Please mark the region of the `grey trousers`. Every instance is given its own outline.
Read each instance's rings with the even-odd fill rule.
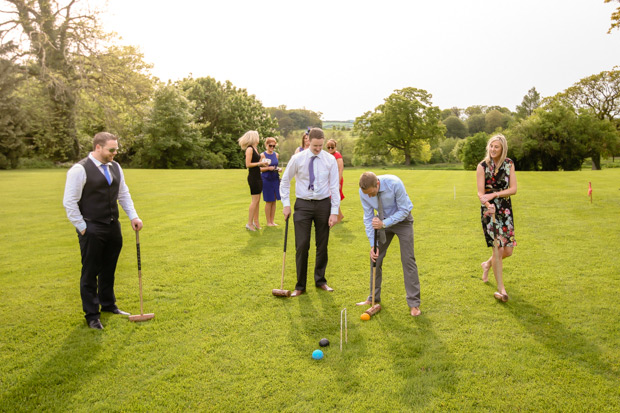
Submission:
[[[417,267],[414,252],[413,221],[405,220],[385,229],[386,240],[384,244],[378,243],[379,255],[376,266],[375,302],[381,302],[382,264],[388,249],[395,235],[397,235],[399,240],[406,295],[406,299],[409,307],[419,307],[420,303],[420,287]],[[370,260],[371,266],[370,271],[369,302],[372,298],[372,260]]]

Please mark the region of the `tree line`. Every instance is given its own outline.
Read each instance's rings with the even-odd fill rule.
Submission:
[[[92,135],[104,129],[121,137],[122,147],[117,159],[129,166],[149,168],[242,168],[245,161],[235,141],[247,130],[257,130],[262,137],[277,136],[298,140],[299,131],[312,126],[322,126],[321,113],[303,109],[267,108],[254,96],[226,81],[221,82],[209,77],[195,78],[191,76],[166,84],[150,74],[150,66],[136,47],[118,45],[116,38],[100,27],[99,14],[86,0],[0,0],[0,77],[0,169],[75,162],[90,151]],[[427,91],[410,87],[395,91],[380,105],[357,118],[352,133],[354,143],[346,142],[351,165],[364,165],[460,162],[469,170],[482,158],[485,142],[491,133],[504,133],[509,141],[509,155],[521,170],[577,170],[586,158],[591,158],[595,169],[601,169],[601,157],[619,154],[620,71],[615,68],[582,79],[558,95],[544,98],[533,87],[514,110],[498,106],[475,106],[442,110],[432,104],[432,95]]]
[[[356,119],[355,130],[360,136],[356,143],[355,152],[358,164],[368,165],[390,163],[433,163],[462,161],[465,169],[473,170],[485,154],[486,142],[492,133],[503,133],[507,138],[509,145],[509,155],[520,170],[578,170],[586,158],[591,158],[593,169],[601,169],[601,156],[613,156],[620,153],[620,117],[620,72],[614,69],[584,78],[563,92],[551,97],[542,99],[535,88],[530,89],[514,112],[504,107],[492,106],[474,106],[464,109],[454,108],[442,110],[431,103],[431,95],[423,90],[408,88],[396,91],[374,110]]]

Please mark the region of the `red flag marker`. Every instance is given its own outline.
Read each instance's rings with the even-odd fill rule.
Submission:
[[[588,197],[589,195],[590,199],[590,200],[592,204],[592,189],[591,182],[589,182]]]

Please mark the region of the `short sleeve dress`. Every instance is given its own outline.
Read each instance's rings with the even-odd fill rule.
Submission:
[[[279,174],[277,170],[267,171],[261,173],[261,175],[263,186],[263,200],[266,202],[275,202],[276,200],[280,200],[279,185],[280,181]],[[275,152],[270,154],[265,151],[263,154],[265,158],[271,160],[270,166],[278,167],[279,164],[277,156]]]
[[[497,237],[500,247],[513,247],[517,245],[515,238],[513,210],[510,197],[499,197],[490,201],[495,204],[496,212],[495,216],[496,221],[494,226],[490,216],[484,216],[487,207],[481,206],[481,214],[482,226],[486,242],[488,247],[492,247],[494,239]],[[494,165],[492,159],[490,166],[483,160],[480,165],[484,168],[485,180],[485,193],[489,193],[498,192],[509,188],[510,182],[510,173],[515,164],[507,157],[494,175]]]

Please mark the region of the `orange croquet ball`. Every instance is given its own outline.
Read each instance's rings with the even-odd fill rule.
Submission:
[[[363,313],[360,317],[362,321],[363,320],[366,321],[370,320],[371,316],[367,313]]]

